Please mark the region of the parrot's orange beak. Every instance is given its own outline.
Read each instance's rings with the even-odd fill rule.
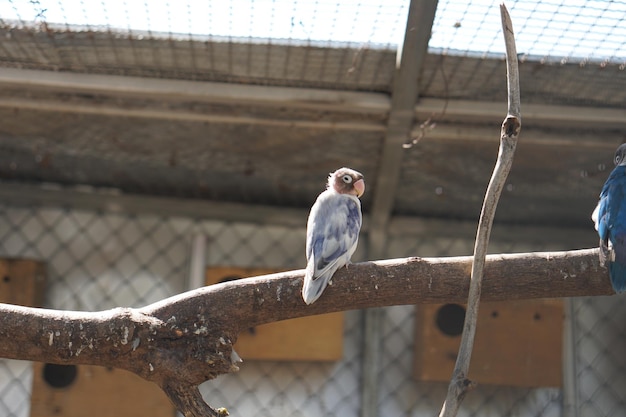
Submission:
[[[365,188],[365,184],[363,179],[359,179],[353,184],[354,188],[357,192],[357,197],[359,197],[359,198],[364,194]]]

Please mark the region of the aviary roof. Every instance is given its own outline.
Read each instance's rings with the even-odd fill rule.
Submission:
[[[307,209],[323,185],[328,172],[345,165],[363,171],[369,184],[363,207],[372,212],[377,194],[393,200],[387,212],[376,216],[422,216],[473,220],[478,217],[482,196],[495,160],[500,125],[506,109],[506,79],[498,3],[489,1],[238,1],[30,1],[0,2],[0,179],[12,186],[54,183],[61,187],[89,186],[127,193]],[[626,2],[507,2],[514,23],[520,63],[523,131],[510,182],[498,212],[498,221],[588,226],[588,218],[610,166],[614,149],[626,138]],[[410,103],[415,118],[399,140],[390,136],[390,120],[407,112],[396,104]],[[422,140],[401,152],[387,151],[415,139]],[[408,62],[414,62],[416,70],[398,82]],[[397,67],[400,46],[411,47]],[[391,191],[376,186],[399,179]]]

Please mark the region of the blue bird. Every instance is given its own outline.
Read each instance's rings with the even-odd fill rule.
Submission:
[[[599,202],[592,215],[592,219],[595,223],[595,227],[600,237],[600,263],[604,266],[608,265],[611,283],[615,292],[620,293],[626,291],[626,144],[622,144],[616,151],[614,159],[615,167],[609,176],[602,189]]]
[[[365,191],[365,185],[362,173],[343,167],[329,175],[326,190],[320,194],[311,209],[308,219],[307,227],[306,250],[307,264],[302,291],[302,296],[306,304],[311,304],[319,298],[331,279],[336,270],[350,263],[350,259],[357,247],[358,237],[362,222],[361,204],[359,199]]]

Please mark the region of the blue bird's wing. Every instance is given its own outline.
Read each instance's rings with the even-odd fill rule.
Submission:
[[[626,175],[624,177],[622,169],[622,174],[612,185],[609,190],[607,205],[608,219],[607,223],[608,233],[608,238],[611,244],[613,253],[613,261],[610,266],[610,277],[614,290],[618,293],[626,291]]]
[[[616,292],[626,291],[626,174],[626,168],[618,166],[611,174],[603,187],[598,205],[594,211],[593,216],[600,239],[600,259],[604,264],[608,259],[611,281]]]
[[[321,294],[337,269],[349,263],[352,255],[356,249],[362,218],[359,201],[356,197],[325,191],[318,198],[311,210],[308,223],[306,248],[307,266],[302,293],[305,303],[310,304],[316,300]]]
[[[595,223],[595,227],[598,232],[600,240],[599,247],[600,245],[600,261],[602,265],[605,265],[609,254],[609,248],[608,244],[609,240],[609,203],[610,199],[609,194],[610,184],[609,179],[605,184],[600,195],[600,199],[595,209],[592,214],[592,219]]]

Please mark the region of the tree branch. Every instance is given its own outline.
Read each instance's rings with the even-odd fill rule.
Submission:
[[[305,305],[300,295],[304,270],[300,270],[228,282],[183,293],[139,309],[121,308],[100,312],[72,312],[30,308],[0,304],[0,357],[63,364],[89,364],[126,369],[158,384],[186,417],[224,416],[225,410],[214,410],[205,404],[196,388],[204,381],[239,369],[230,359],[232,347],[240,331],[264,323],[336,311],[418,303],[464,302],[468,294],[472,257],[452,257],[447,258],[410,258],[361,263],[339,270],[322,298],[310,306]],[[577,251],[486,256],[482,296],[484,300],[497,300],[604,295],[613,294],[606,269],[600,266],[597,248]]]
[[[516,146],[521,126],[519,79],[517,56],[514,34],[511,19],[503,2],[500,6],[503,31],[506,49],[508,106],[507,116],[502,124],[498,157],[486,192],[478,225],[477,235],[475,243],[470,285],[463,331],[458,355],[448,389],[447,395],[440,413],[440,417],[452,417],[457,415],[461,403],[465,395],[475,384],[467,378],[472,353],[477,322],[484,266],[494,217],[499,199],[512,165]]]

